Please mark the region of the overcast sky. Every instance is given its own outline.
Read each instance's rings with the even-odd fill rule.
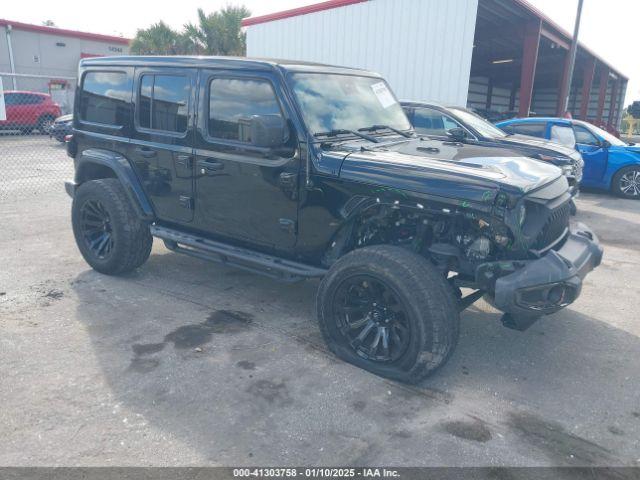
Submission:
[[[164,0],[110,0],[106,1],[72,0],[64,2],[45,0],[3,0],[0,16],[11,20],[39,24],[45,20],[53,20],[58,27],[101,33],[134,37],[137,28],[142,28],[161,20],[176,28],[180,28],[185,23],[196,20],[196,9],[201,6],[207,13],[228,4],[243,4],[249,8],[254,16],[320,2],[316,0],[182,0],[178,1]],[[640,99],[640,62],[636,60],[637,44],[637,23],[640,19],[640,0],[584,0],[583,17],[579,40],[630,78],[625,105],[634,99]],[[568,31],[573,31],[577,0],[528,0]]]

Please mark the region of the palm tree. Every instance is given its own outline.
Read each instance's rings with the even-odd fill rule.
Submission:
[[[246,17],[250,16],[250,12],[246,7],[227,6],[207,16],[202,9],[198,9],[198,25],[189,24],[185,25],[185,32],[189,32],[193,37],[195,42],[202,46],[207,54],[214,55],[236,55],[240,56],[246,54],[246,40],[245,35],[241,30],[241,20]]]
[[[139,29],[131,44],[131,53],[143,55],[174,55],[183,53],[180,38],[180,34],[161,21],[145,29]]]
[[[198,9],[198,24],[187,23],[181,32],[177,32],[161,21],[145,29],[139,29],[131,45],[131,53],[136,54],[146,54],[169,55],[184,54],[231,55],[242,56],[246,54],[246,37],[241,28],[241,22],[243,18],[250,16],[250,12],[245,6],[226,6],[220,10],[207,15],[202,9]]]

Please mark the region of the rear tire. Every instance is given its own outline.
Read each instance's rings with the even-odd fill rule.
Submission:
[[[457,344],[459,333],[459,313],[451,287],[429,261],[415,253],[398,247],[382,245],[356,250],[339,259],[331,268],[320,284],[316,301],[320,330],[330,350],[343,360],[381,376],[407,383],[416,383],[433,373],[446,362]]]
[[[622,169],[615,174],[613,178],[611,188],[613,193],[620,197],[630,199],[640,199],[640,165],[634,165]]]
[[[153,241],[148,224],[140,219],[131,205],[120,182],[113,178],[88,181],[79,186],[74,197],[72,207],[72,225],[77,245],[84,258],[91,267],[104,274],[114,275],[128,272],[142,265],[149,257]]]

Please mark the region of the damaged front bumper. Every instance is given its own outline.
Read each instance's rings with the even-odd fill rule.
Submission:
[[[493,305],[506,314],[502,321],[506,326],[522,330],[528,327],[538,317],[558,311],[575,301],[580,294],[583,280],[587,274],[600,264],[603,252],[598,239],[590,229],[581,223],[571,228],[563,245],[557,250],[549,250],[540,259],[524,261],[494,262],[480,265],[476,272],[476,282],[483,290],[490,292]]]

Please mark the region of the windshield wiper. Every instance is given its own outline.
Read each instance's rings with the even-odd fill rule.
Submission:
[[[407,138],[410,138],[414,135],[410,132],[403,131],[387,125],[376,124],[378,125],[373,125],[368,127],[361,128],[357,130],[361,132],[365,131],[372,132],[379,130],[389,130],[393,132],[403,136]]]
[[[379,143],[379,140],[372,136],[364,134],[358,131],[351,130],[345,129],[335,129],[325,132],[319,132],[314,134],[315,137],[336,137],[334,136],[349,134],[354,135],[374,143]]]

